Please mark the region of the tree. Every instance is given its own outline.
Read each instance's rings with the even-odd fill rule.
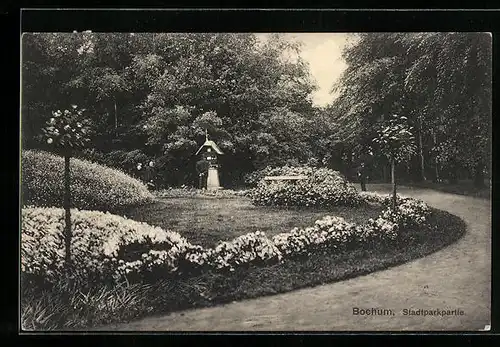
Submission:
[[[457,171],[453,166],[462,166],[469,169],[477,185],[483,185],[483,172],[485,164],[490,160],[490,142],[491,92],[492,52],[491,35],[484,33],[428,33],[424,34],[413,34],[406,37],[405,45],[408,55],[413,56],[405,81],[405,89],[421,104],[415,111],[424,115],[424,122],[430,131],[436,160],[451,167],[452,171]]]
[[[158,135],[153,138],[148,135],[148,145],[155,146],[162,143],[164,154],[170,158],[170,165],[177,165],[176,160],[182,161],[184,167],[193,160],[192,154],[203,139],[206,128],[225,153],[224,165],[233,177],[242,177],[241,172],[247,172],[264,165],[284,160],[293,152],[298,156],[299,152],[292,150],[303,140],[292,136],[280,135],[286,130],[294,130],[290,121],[286,124],[289,114],[295,119],[304,119],[313,109],[308,99],[311,84],[308,78],[307,67],[299,62],[295,63],[282,59],[283,52],[294,49],[285,41],[275,38],[263,45],[258,45],[254,36],[250,34],[177,34],[162,36],[163,43],[170,48],[161,51],[170,54],[173,50],[177,54],[175,59],[167,59],[165,55],[160,59],[147,58],[150,64],[164,64],[163,68],[158,68],[159,77],[152,81],[151,91],[142,105],[144,124]],[[180,119],[178,109],[184,110]],[[308,147],[304,142],[302,148]]]
[[[91,129],[89,121],[83,117],[84,109],[78,109],[77,105],[73,105],[63,111],[59,110],[52,112],[52,116],[43,128],[41,137],[46,143],[55,147],[61,151],[64,158],[64,199],[63,204],[65,212],[65,227],[64,232],[65,254],[65,264],[68,270],[71,268],[71,248],[70,250],[72,236],[71,223],[71,216],[70,161],[73,150],[84,147],[90,140],[89,136]]]
[[[460,167],[467,169],[478,185],[482,184],[485,165],[491,160],[490,138],[492,50],[491,35],[482,33],[369,33],[360,35],[342,52],[348,66],[335,87],[340,94],[331,107],[337,111],[332,114],[339,125],[338,137],[349,145],[372,139],[374,126],[384,114],[399,113],[406,115],[418,138],[418,153],[412,161],[415,170],[408,170],[419,174],[413,178],[419,180],[427,178],[432,163],[437,180],[441,166],[455,180]]]
[[[414,155],[416,151],[415,139],[412,133],[412,127],[407,125],[407,118],[403,116],[394,115],[382,123],[377,130],[377,137],[374,138],[373,141],[381,151],[390,161],[391,165],[392,197],[392,206],[394,210],[396,207],[397,201],[395,169],[397,163],[407,161],[409,156]]]

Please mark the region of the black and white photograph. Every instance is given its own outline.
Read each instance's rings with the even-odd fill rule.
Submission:
[[[21,45],[20,293],[20,324],[23,332],[54,332],[303,331],[491,331],[492,33],[482,32],[100,32],[89,30],[54,32],[22,32]]]

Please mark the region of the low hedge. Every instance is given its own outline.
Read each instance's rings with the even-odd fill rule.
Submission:
[[[72,158],[70,162],[72,206],[79,209],[111,211],[115,211],[124,207],[152,202],[154,198],[145,185],[139,181],[118,170],[84,160]],[[46,207],[62,207],[64,190],[64,161],[63,157],[42,151],[27,150],[22,152],[21,166],[22,198],[23,205],[30,205]]]

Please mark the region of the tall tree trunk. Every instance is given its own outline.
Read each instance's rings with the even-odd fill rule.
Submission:
[[[435,170],[435,183],[437,183],[440,181],[439,170],[439,162],[438,158],[436,154],[434,154]],[[437,135],[435,130],[432,130],[433,144],[434,147],[438,146],[437,145]]]
[[[408,155],[406,165],[406,180],[410,181],[412,180],[411,169],[411,157],[412,156]]]
[[[387,183],[389,180],[387,172],[387,166],[385,162],[382,165],[382,176],[383,182]]]
[[[439,163],[437,159],[435,161],[435,181],[437,184],[440,180],[439,173]]]
[[[353,153],[351,148],[348,149],[347,158],[347,162],[348,160],[347,167],[347,175],[348,179],[352,181],[353,179],[352,170],[353,172]]]
[[[118,126],[117,109],[116,98],[114,98],[114,114],[115,126],[115,130],[116,130]]]
[[[478,160],[475,166],[474,175],[474,186],[477,188],[481,188],[485,187],[484,180],[484,168],[485,166],[483,161],[482,160]]]
[[[365,167],[361,167],[359,173],[360,182],[361,188],[362,191],[366,191],[366,169]]]
[[[420,167],[421,171],[420,180],[426,181],[425,168],[425,163],[423,151],[422,131],[422,121],[420,116],[419,119],[420,127],[418,133],[419,148],[420,162]]]
[[[458,182],[458,166],[456,158],[453,157],[450,161],[449,166],[449,183],[452,184],[457,184]]]
[[[65,264],[68,271],[71,267],[71,248],[70,250],[72,236],[71,223],[71,210],[70,212],[71,204],[70,181],[70,160],[71,154],[70,150],[66,150],[64,157],[64,201],[63,201],[65,213],[65,229],[64,233],[65,253]]]
[[[391,173],[392,191],[392,206],[394,210],[396,207],[397,201],[396,203],[397,196],[396,187],[395,168],[395,161],[393,156],[391,159]]]

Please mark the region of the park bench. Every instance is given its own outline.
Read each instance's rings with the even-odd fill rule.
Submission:
[[[296,182],[300,180],[306,179],[309,177],[302,175],[290,175],[286,176],[268,176],[264,177],[264,181],[268,182],[277,181],[287,181]]]

